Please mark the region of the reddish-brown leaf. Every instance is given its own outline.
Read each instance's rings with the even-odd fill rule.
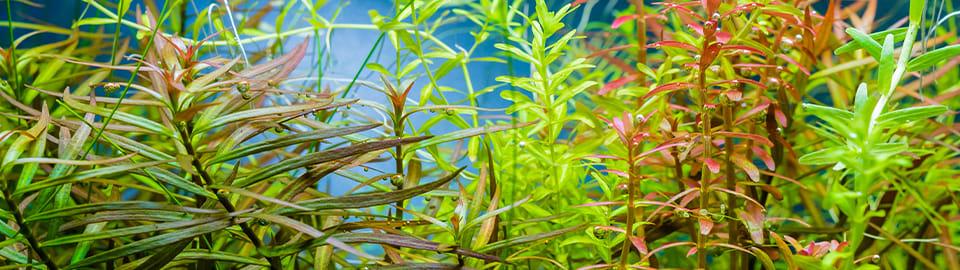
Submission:
[[[762,160],[766,166],[768,170],[775,170],[775,164],[772,158],[768,152],[762,148],[757,146],[752,146],[752,150],[754,154]]]
[[[753,182],[759,182],[759,169],[750,161],[740,155],[732,155],[732,161],[746,173]]]
[[[714,133],[715,135],[720,136],[733,137],[752,140],[761,143],[770,147],[773,146],[772,142],[768,139],[764,137],[757,135],[753,134],[736,132],[724,131],[719,131]]]
[[[765,57],[767,55],[764,53],[758,49],[749,46],[741,45],[725,45],[720,48],[723,50],[745,50]]]
[[[641,255],[646,255],[648,252],[647,246],[646,246],[644,237],[630,236],[630,239],[632,243],[637,250],[639,250]]]
[[[712,173],[719,173],[720,169],[720,164],[714,160],[710,158],[708,158],[704,160],[704,161]]]
[[[628,75],[617,79],[611,82],[606,84],[598,91],[598,95],[604,95],[615,89],[622,87],[625,84],[634,80],[640,75],[637,74],[631,74],[633,75]]]
[[[621,16],[617,18],[612,22],[611,27],[612,29],[616,29],[620,27],[623,24],[627,22],[631,21],[640,17],[640,15],[638,14],[629,14],[631,15],[627,15]]]
[[[645,95],[642,99],[646,99],[653,95],[658,94],[664,92],[668,92],[683,89],[690,89],[696,87],[693,84],[684,82],[677,82],[675,83],[670,83],[658,86]]]
[[[698,53],[701,51],[696,47],[688,43],[677,41],[661,41],[644,46],[647,48],[654,48],[659,49],[662,47],[674,47],[684,49]]]
[[[702,217],[698,219],[700,235],[708,235],[712,229],[714,225],[713,221],[708,218],[710,217]]]
[[[653,3],[653,5],[662,5],[666,7],[668,7],[660,12],[663,13],[669,12],[670,9],[674,9],[685,13],[702,21],[704,20],[704,18],[695,12],[682,6],[678,4],[670,3],[658,2]]]
[[[808,76],[812,75],[811,74],[809,70],[805,67],[797,62],[797,61],[786,55],[782,54],[777,54],[777,58],[778,57],[788,62],[789,62],[797,67]]]

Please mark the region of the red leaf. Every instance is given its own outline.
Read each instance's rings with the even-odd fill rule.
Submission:
[[[771,147],[773,146],[772,142],[766,138],[758,135],[745,133],[725,131],[719,131],[713,133],[718,136],[723,136],[740,138],[753,140],[768,146]]]
[[[621,16],[615,19],[611,25],[611,29],[616,29],[620,27],[622,24],[640,17],[638,14],[631,14],[629,15]]]
[[[755,48],[749,46],[741,45],[725,45],[720,49],[725,50],[744,50],[761,55],[762,56],[766,56],[766,54],[759,50]]]
[[[733,90],[729,91],[725,91],[724,93],[730,101],[738,102],[742,100],[742,92]]]
[[[699,217],[698,220],[699,226],[699,230],[701,235],[708,235],[712,229],[714,224],[709,218],[710,217]]]
[[[585,204],[573,206],[573,208],[585,207],[594,206],[616,205],[626,204],[624,202],[616,201],[605,201],[603,202],[598,202]]]
[[[739,11],[748,11],[756,7],[764,7],[764,5],[759,3],[748,3],[750,4],[746,4],[737,6],[721,15],[721,17],[726,17],[730,14]]]
[[[768,152],[762,148],[761,148],[757,146],[752,146],[752,150],[754,154],[758,156],[764,163],[768,170],[775,170],[775,164],[772,158]]]
[[[678,41],[663,41],[654,43],[644,46],[647,48],[653,48],[660,49],[661,46],[674,47],[689,50],[698,53],[700,52],[699,48],[687,43]]]
[[[603,50],[597,51],[587,56],[586,58],[591,58],[595,57],[614,51],[622,50],[624,49],[636,47],[636,45],[630,44],[626,45],[622,45],[609,48]]]
[[[785,115],[778,107],[774,107],[774,113],[776,118],[778,122],[781,127],[786,127],[787,121],[787,119]]]
[[[697,247],[695,246],[691,248],[686,255],[688,257],[689,257],[696,253],[697,251]]]
[[[620,160],[624,160],[623,158],[615,156],[605,155],[588,155],[577,159],[594,158],[600,158],[611,159]]]
[[[733,37],[731,33],[726,32],[722,31],[719,31],[715,33],[715,36],[718,42],[725,44],[729,42],[729,40]]]
[[[738,210],[740,217],[744,222],[751,236],[751,239],[756,243],[764,243],[764,238],[763,229],[764,221],[765,217],[762,212],[762,208],[759,207],[752,204],[745,205],[745,210]]]
[[[648,251],[647,246],[646,246],[644,237],[642,237],[630,236],[630,239],[633,245],[639,250],[641,255],[644,255],[648,253]]]
[[[764,85],[756,81],[749,79],[733,79],[731,80],[726,80],[716,81],[709,84],[709,86],[711,86],[719,84],[728,84],[726,83],[733,84],[746,83],[754,85],[762,89],[768,88]]]
[[[742,169],[749,177],[753,182],[759,182],[759,169],[750,161],[739,155],[732,155],[732,161]]]
[[[720,164],[714,160],[712,159],[708,158],[703,162],[705,162],[709,169],[712,173],[719,173],[720,169]]]
[[[758,201],[742,193],[719,187],[714,187],[713,190],[719,191],[733,195],[744,199],[749,202],[751,203],[746,205],[750,205],[758,207],[761,211],[765,211],[765,210]]]
[[[635,159],[639,160],[640,159],[650,154],[672,147],[687,144],[684,142],[680,142],[678,143],[674,143],[657,146],[656,148],[647,151],[636,156]]]
[[[711,43],[706,49],[705,53],[703,53],[700,63],[702,69],[705,69],[707,67],[715,60],[719,53],[721,46],[719,43]]]
[[[605,170],[600,170],[600,172],[604,172],[611,173],[621,176],[625,178],[629,178],[629,174],[626,173],[618,170],[612,169],[603,169]]]
[[[693,84],[684,82],[677,82],[675,83],[670,83],[658,86],[645,95],[642,99],[646,99],[653,95],[658,94],[662,92],[668,92],[683,89],[690,89],[696,87]]]
[[[787,56],[783,54],[777,54],[777,58],[778,57],[786,61],[787,61],[796,66],[808,76],[812,75],[811,74],[808,69],[801,65],[796,61],[788,56]]]
[[[611,90],[616,89],[621,87],[627,83],[632,81],[637,78],[638,74],[631,74],[633,75],[628,75],[615,80],[611,82],[606,84],[599,90],[598,95],[604,95],[611,91]]]
[[[770,101],[766,100],[764,102],[754,107],[747,112],[738,117],[736,121],[734,121],[738,123],[745,120],[746,118],[751,117],[752,117],[758,113],[765,110],[769,107],[770,103]]]
[[[675,9],[686,13],[702,21],[704,18],[691,10],[684,7],[680,5],[672,3],[656,2],[652,4],[655,5],[662,5],[668,8],[663,10],[662,9],[661,13],[664,13],[669,11],[669,9]]]
[[[685,24],[685,25],[690,28],[692,29],[701,36],[703,36],[704,31],[702,26],[698,24],[688,23]]]

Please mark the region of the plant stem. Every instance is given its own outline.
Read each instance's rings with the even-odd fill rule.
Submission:
[[[736,181],[735,168],[732,162],[732,155],[734,151],[734,142],[732,136],[726,136],[724,141],[725,165],[726,188],[736,192]],[[723,105],[724,129],[729,132],[733,130],[733,110],[732,105]],[[728,243],[735,246],[739,246],[739,225],[735,222],[730,222],[728,225],[729,232]],[[735,213],[738,206],[736,196],[728,193],[726,207],[728,212]],[[739,269],[739,252],[731,252],[729,269]]]
[[[633,237],[633,228],[635,220],[634,203],[636,198],[635,189],[636,175],[634,165],[635,161],[634,158],[634,146],[629,144],[627,146],[628,152],[629,174],[627,186],[628,195],[627,208],[627,218],[625,232],[626,237],[625,237],[621,248],[620,263],[620,270],[627,270],[628,259],[631,248],[631,244],[632,242],[630,238]]]
[[[4,200],[7,204],[14,216],[15,221],[19,228],[19,233],[23,235],[27,240],[31,250],[37,254],[37,255],[47,268],[49,270],[56,270],[60,268],[51,260],[48,254],[41,249],[38,241],[31,231],[29,226],[25,222],[17,203],[15,203],[7,187],[3,189]],[[29,256],[28,261],[29,263]]]
[[[199,158],[190,140],[190,135],[185,126],[177,129],[181,136],[181,141],[188,154],[191,158],[191,164],[200,175],[204,187],[214,184],[214,179],[203,167],[199,162]],[[242,231],[256,248],[260,248],[263,247],[263,243],[257,235],[247,223],[238,223]],[[224,209],[231,213],[237,210],[227,197],[218,189],[212,188],[213,192]],[[271,270],[280,270],[283,268],[279,258],[265,256],[270,264]]]

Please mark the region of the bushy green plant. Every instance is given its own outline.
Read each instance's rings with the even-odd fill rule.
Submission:
[[[604,1],[397,0],[390,10],[370,10],[368,24],[340,24],[342,5],[320,1],[255,2],[234,0],[197,8],[192,1],[144,1],[142,7],[125,1],[82,1],[87,8],[68,30],[15,17],[10,6],[33,3],[6,1],[10,45],[0,52],[0,124],[1,226],[0,258],[14,268],[187,269],[332,269],[361,267],[391,269],[695,269],[958,269],[955,190],[960,136],[956,123],[960,54],[952,3],[910,0],[904,20],[879,19],[880,1],[841,2],[724,0],[635,2],[620,10]],[[359,54],[362,66],[342,77],[330,61],[335,31],[365,31],[377,41]],[[28,49],[20,44],[44,31],[64,39]],[[468,25],[470,39],[447,43],[451,24]],[[470,80],[479,71],[497,77],[489,86]],[[505,108],[481,103],[482,98],[500,98],[511,103]],[[482,61],[503,64],[502,70],[476,70]],[[331,191],[329,185],[346,186],[344,193]],[[14,29],[38,30],[14,37]],[[462,74],[463,84],[448,83]]]

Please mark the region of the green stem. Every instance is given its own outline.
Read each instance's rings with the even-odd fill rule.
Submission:
[[[38,241],[31,231],[29,225],[26,223],[18,206],[13,200],[8,189],[9,187],[3,189],[4,196],[4,200],[12,213],[13,213],[15,221],[19,228],[19,233],[24,236],[27,240],[31,250],[36,253],[36,254],[48,270],[57,270],[59,268],[52,260],[47,253],[41,249]],[[29,256],[28,261],[29,263]]]

